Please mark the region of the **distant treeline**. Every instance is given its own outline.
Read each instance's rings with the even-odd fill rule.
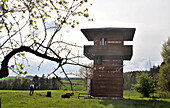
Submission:
[[[82,78],[76,77],[71,77],[68,79],[73,80],[82,80]],[[29,75],[28,75],[24,78],[29,78],[31,79],[35,76]],[[64,80],[68,80],[66,77],[62,78],[62,77],[59,79]]]
[[[72,77],[68,79],[72,80],[82,80],[82,78],[76,77]],[[68,80],[66,77],[65,78],[61,78],[61,80]]]
[[[131,89],[131,85],[134,84],[136,84],[136,77],[139,73],[139,75],[143,72],[147,73],[154,78],[159,71],[159,68],[161,67],[157,66],[152,66],[154,67],[149,70],[151,71],[138,71],[128,72],[124,73],[123,77],[124,75],[124,90],[130,90]]]
[[[39,77],[35,75],[33,78],[33,79],[20,78],[16,79],[12,79],[0,80],[0,90],[26,90],[30,89],[30,85],[33,81],[34,83],[36,91],[37,90],[49,90],[47,89],[54,90],[52,89],[57,90],[58,90],[61,84],[60,83],[60,78],[56,77],[58,78],[54,77],[49,79],[44,77],[46,76],[43,75],[43,76],[39,78]]]

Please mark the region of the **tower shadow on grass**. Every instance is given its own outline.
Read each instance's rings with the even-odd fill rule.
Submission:
[[[161,101],[153,100],[142,100],[126,99],[110,100],[106,100],[108,99],[100,101],[100,104],[102,104],[106,106],[113,106],[115,108],[170,108],[170,102]]]

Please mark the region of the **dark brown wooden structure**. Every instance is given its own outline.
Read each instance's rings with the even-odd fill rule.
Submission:
[[[130,60],[132,56],[132,45],[124,45],[124,41],[132,41],[135,32],[135,28],[96,28],[92,29],[81,29],[82,32],[86,37],[89,41],[94,41],[94,46],[90,45],[88,46],[84,46],[84,55],[90,59],[90,60],[94,60],[94,67],[93,76],[91,84],[91,95],[95,97],[118,98],[123,98],[123,60]]]

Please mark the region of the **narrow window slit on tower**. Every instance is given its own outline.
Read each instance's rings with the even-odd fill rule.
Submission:
[[[101,56],[97,56],[96,61],[97,66],[98,65],[102,65],[102,57]]]
[[[104,46],[107,45],[107,39],[105,38],[101,38],[100,41],[100,45]]]

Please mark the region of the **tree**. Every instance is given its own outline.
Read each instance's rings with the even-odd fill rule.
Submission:
[[[29,79],[22,79],[22,88],[20,89],[25,90],[31,89],[30,88],[31,80]]]
[[[36,75],[35,75],[32,80],[33,83],[34,81],[34,89],[38,89],[39,87],[39,77]],[[31,84],[30,82],[29,86]],[[43,73],[43,75],[44,75],[44,74]]]
[[[132,84],[136,84],[136,76],[139,72],[140,74],[140,71],[135,71],[131,72],[127,72],[123,74],[124,82],[123,86],[124,84],[124,90],[130,90],[132,86]]]
[[[133,85],[132,84],[132,89],[133,89],[140,93],[145,97],[149,97],[150,95],[150,93],[154,93],[155,89],[154,90],[155,86],[153,78],[146,73],[142,72],[144,73],[141,73],[141,75],[137,75],[136,77],[137,83]]]
[[[87,66],[89,67],[82,67],[80,68],[78,73],[80,74],[78,76],[84,79],[92,78],[93,74],[93,64],[91,63],[90,62]],[[90,67],[92,68],[87,68]]]
[[[170,96],[170,36],[167,41],[163,44],[161,55],[162,55],[164,61],[160,67],[159,73],[157,75],[157,88],[160,93],[161,96]]]
[[[46,85],[47,81],[44,74],[43,74],[39,81],[39,85],[40,83],[39,88],[39,89],[43,90],[46,89]]]
[[[69,74],[77,76],[85,80],[85,83],[88,78],[91,79],[93,75],[93,65],[94,64],[90,63],[86,65],[88,67],[80,67],[80,68],[78,72],[71,73]]]
[[[87,79],[92,79],[93,73],[93,65],[94,64],[90,63],[85,66],[80,68],[78,72],[73,72],[68,74],[77,76],[83,80],[85,84],[85,86],[88,86],[86,85],[87,83]],[[87,88],[88,87],[86,87],[86,88]]]
[[[170,36],[168,39],[163,45],[161,54],[165,63],[169,63],[170,65]]]
[[[170,92],[170,64],[168,63],[163,65],[160,67],[160,70],[157,77],[158,78],[157,82],[158,80],[157,84],[157,87],[158,91],[162,92],[160,95],[168,96]]]
[[[54,90],[59,90],[60,84],[61,86],[60,80],[58,80],[58,78],[53,77],[52,80],[52,85]]]
[[[25,65],[29,63],[25,52],[28,52],[44,59],[50,60],[56,63],[56,68],[49,75],[53,74],[56,76],[55,72],[60,68],[67,78],[68,78],[63,66],[67,64],[78,65],[82,65],[74,61],[75,57],[80,57],[72,53],[71,47],[79,47],[79,46],[64,42],[62,39],[59,39],[60,35],[57,35],[64,25],[68,25],[75,29],[76,24],[79,24],[79,21],[76,20],[77,17],[82,16],[86,18],[90,21],[88,11],[87,4],[87,0],[14,0],[16,1],[10,0],[1,0],[0,5],[0,36],[1,40],[0,47],[0,54],[2,59],[0,73],[0,78],[5,77],[9,75],[9,69],[18,75],[27,74],[27,71],[24,70]],[[9,64],[9,60],[15,61],[11,64]],[[39,66],[40,69],[40,65],[44,62],[42,61]]]
[[[13,81],[13,85],[12,83],[13,88],[11,89],[17,90],[21,89],[21,79],[20,78],[18,79],[14,79]]]

